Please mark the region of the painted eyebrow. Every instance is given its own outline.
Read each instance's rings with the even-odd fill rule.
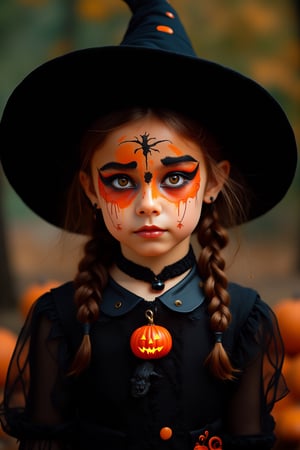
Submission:
[[[126,169],[135,169],[137,166],[137,162],[135,161],[133,161],[128,163],[110,162],[108,163],[102,166],[102,167],[98,169],[99,171],[103,171],[111,169],[123,170]]]
[[[183,155],[185,156],[175,157],[167,157],[162,159],[161,162],[164,166],[167,166],[174,165],[179,163],[192,161],[193,162],[199,162],[191,156],[189,155]]]

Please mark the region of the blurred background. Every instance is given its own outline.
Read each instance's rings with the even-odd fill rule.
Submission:
[[[227,65],[258,81],[271,92],[284,108],[294,129],[299,149],[300,135],[300,0],[171,0],[185,26],[199,56]],[[119,44],[126,29],[130,15],[127,5],[119,0],[0,0],[0,115],[12,90],[34,68],[47,60],[64,53],[79,48]],[[62,232],[39,218],[20,201],[10,187],[0,167],[0,327],[6,327],[18,333],[24,319],[20,306],[24,293],[34,285],[50,281],[62,283],[73,277],[85,238]],[[226,253],[228,273],[235,281],[254,287],[272,307],[285,298],[300,298],[300,176],[299,167],[292,187],[281,203],[267,215],[236,230],[230,230],[231,243]]]

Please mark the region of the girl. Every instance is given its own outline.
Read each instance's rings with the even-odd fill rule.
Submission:
[[[19,85],[8,103],[2,119],[0,134],[2,164],[10,181],[26,203],[43,218],[67,230],[88,235],[75,279],[40,297],[33,306],[23,327],[10,365],[0,417],[6,432],[18,438],[20,449],[81,450],[85,449],[128,450],[272,449],[275,441],[272,407],[288,392],[281,373],[284,351],[275,316],[256,291],[228,281],[221,252],[228,243],[227,229],[260,216],[279,202],[291,183],[296,165],[296,148],[293,133],[281,108],[260,86],[239,74],[195,57],[176,13],[164,0],[128,2],[133,12],[133,17],[121,46],[80,51],[49,62],[36,70]],[[171,95],[162,80],[154,77],[168,68],[173,74],[179,62],[184,63],[185,94]],[[35,104],[30,119],[25,115],[26,99],[41,89],[44,96],[33,96]],[[116,82],[115,71],[125,63],[124,77]],[[201,249],[196,259],[192,244],[194,234]],[[34,189],[22,182],[31,174],[35,176]],[[61,107],[54,116],[49,106],[59,99]],[[16,165],[11,156],[12,145],[20,158]],[[223,92],[217,80],[222,78],[230,91]],[[267,112],[273,126],[260,124]],[[191,83],[196,94],[187,101],[186,94],[191,91]],[[77,70],[83,63],[85,76],[78,75]],[[256,114],[252,117],[251,104],[256,104]],[[17,127],[20,132],[13,134],[12,127]],[[199,82],[206,86],[197,91]]]

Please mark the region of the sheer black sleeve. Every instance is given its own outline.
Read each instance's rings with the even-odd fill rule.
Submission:
[[[61,406],[65,400],[62,394],[65,390],[63,373],[64,369],[63,364],[65,357],[66,346],[58,322],[55,311],[48,300],[48,293],[38,300],[31,310],[22,329],[9,367],[4,394],[4,400],[0,410],[0,418],[4,429],[8,434],[17,438],[20,443],[19,449],[26,450],[66,450],[70,447],[65,443],[72,432],[75,424],[71,417]]]
[[[275,441],[274,429],[275,423],[271,413],[276,401],[287,395],[288,391],[282,372],[282,368],[284,357],[284,347],[276,317],[271,308],[258,297],[253,309],[249,316],[247,321],[242,327],[238,337],[234,356],[244,368],[238,378],[237,388],[233,393],[228,412],[228,428],[231,437],[227,437],[227,448],[233,449],[261,449],[265,450],[273,448]]]

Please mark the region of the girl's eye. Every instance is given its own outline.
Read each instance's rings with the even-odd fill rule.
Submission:
[[[111,177],[110,183],[113,188],[121,190],[124,189],[133,188],[134,186],[133,182],[132,181],[128,176],[124,175],[116,175],[118,176]]]
[[[180,173],[172,173],[165,177],[165,178],[162,183],[163,188],[164,187],[175,188],[181,187],[187,183],[188,181],[188,177],[184,175],[186,174]]]

